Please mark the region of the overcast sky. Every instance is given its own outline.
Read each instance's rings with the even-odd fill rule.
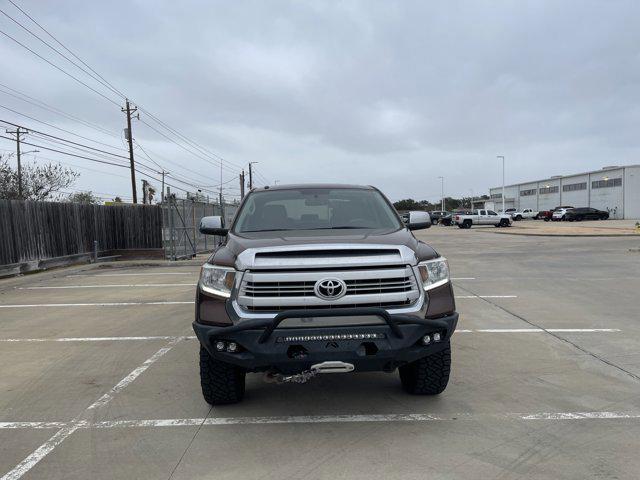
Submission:
[[[501,165],[495,155],[507,156],[507,184],[640,161],[640,1],[488,1],[484,2],[368,1],[293,1],[121,2],[14,0],[83,60],[147,111],[228,161],[223,173],[227,195],[237,194],[238,183],[231,180],[240,166],[256,160],[261,182],[345,182],[377,185],[394,200],[408,198],[438,200],[442,175],[447,196],[479,195],[501,182]],[[108,136],[0,92],[0,104],[73,132],[123,149],[124,116],[118,108],[0,34],[0,83],[115,132],[120,138]],[[136,119],[133,136],[159,164],[184,179],[207,185],[220,183],[219,169],[170,143]],[[74,188],[131,196],[127,170],[68,158],[82,174]],[[121,100],[79,71],[1,14],[0,28],[121,104]],[[0,107],[0,118],[81,142],[87,142]],[[46,39],[45,35],[6,0],[0,0],[0,8]],[[15,146],[0,138],[0,153]],[[141,112],[141,120],[159,128],[147,114]],[[38,156],[58,159],[60,155],[43,151]]]

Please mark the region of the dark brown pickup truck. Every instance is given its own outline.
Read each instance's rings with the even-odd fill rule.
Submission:
[[[401,383],[405,390],[414,394],[439,394],[446,388],[451,370],[450,341],[458,320],[447,261],[428,245],[416,239],[411,230],[429,227],[430,219],[426,212],[410,212],[405,225],[386,197],[374,187],[342,185],[293,185],[255,189],[245,197],[230,228],[225,228],[220,217],[204,217],[199,227],[202,233],[223,236],[222,242],[203,266],[196,293],[196,316],[193,327],[200,342],[200,377],[205,400],[212,405],[238,402],[243,398],[246,372],[263,372],[267,381],[303,383],[317,374],[399,370]]]

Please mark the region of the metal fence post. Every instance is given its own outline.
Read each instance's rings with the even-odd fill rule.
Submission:
[[[168,208],[170,235],[170,258],[172,261],[176,261],[175,254],[175,228],[173,212],[173,200],[170,189],[171,188],[167,187],[167,194]]]
[[[198,239],[196,231],[196,211],[197,205],[196,201],[193,201],[192,206],[192,215],[193,237],[193,256],[195,257],[197,254],[197,249]]]
[[[208,199],[208,195],[207,198],[207,203],[203,205],[203,216],[207,216]],[[207,235],[203,235],[204,239],[204,246],[205,252],[208,251],[207,242]]]
[[[183,224],[182,226],[184,245],[184,256],[186,259],[187,255],[187,239],[189,234],[186,223],[187,223],[186,218],[187,220],[186,211],[186,200],[182,199],[181,201],[182,205],[182,220]]]

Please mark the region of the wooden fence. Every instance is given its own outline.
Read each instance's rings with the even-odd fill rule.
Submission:
[[[13,200],[0,200],[0,265],[31,263],[54,258],[84,254],[92,252],[96,240],[100,251],[107,251],[131,249],[162,249],[162,212],[159,206],[126,205],[104,206],[72,203],[36,202]]]

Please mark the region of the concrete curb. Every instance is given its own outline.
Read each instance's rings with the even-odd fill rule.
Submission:
[[[527,236],[550,237],[568,237],[572,238],[581,237],[594,238],[601,237],[605,238],[610,237],[633,237],[638,235],[634,233],[606,234],[564,234],[542,233],[525,233],[517,232],[495,231],[484,231],[484,233],[499,234],[505,235],[520,236]],[[637,237],[640,238],[640,235]]]

